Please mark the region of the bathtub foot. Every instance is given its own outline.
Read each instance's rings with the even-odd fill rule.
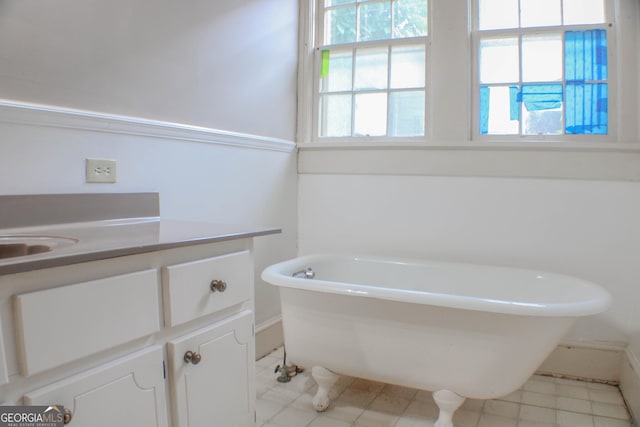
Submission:
[[[316,411],[321,412],[325,411],[328,407],[330,402],[329,393],[334,384],[335,384],[340,377],[322,366],[314,366],[312,369],[312,376],[318,385],[318,390],[312,401],[313,406]]]
[[[461,406],[465,399],[465,398],[455,393],[448,390],[440,390],[433,393],[433,397],[440,410],[438,418],[434,426],[437,427],[454,427],[452,419],[453,417],[453,413]]]

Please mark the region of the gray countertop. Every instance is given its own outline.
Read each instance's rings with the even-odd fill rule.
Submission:
[[[74,244],[58,247],[49,252],[10,258],[0,259],[0,275],[9,274],[111,258],[168,249],[222,241],[268,235],[281,232],[279,228],[264,228],[236,225],[170,220],[161,219],[157,217],[145,217],[72,223],[67,224],[0,229],[0,236],[30,235],[59,236],[78,240]]]

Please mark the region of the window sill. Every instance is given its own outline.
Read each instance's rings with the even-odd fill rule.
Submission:
[[[390,142],[365,141],[317,142],[309,143],[298,143],[297,147],[301,150],[348,149],[361,149],[365,150],[376,149],[404,149],[439,150],[526,150],[542,151],[546,150],[559,151],[611,151],[640,152],[640,141],[623,143],[611,142],[585,142],[563,141],[517,141],[513,140],[493,141],[435,142],[410,141]]]
[[[298,171],[302,174],[362,174],[387,175],[456,176],[532,178],[608,180],[623,181],[640,181],[640,142],[620,143],[588,142],[516,142],[512,141],[488,142],[400,142],[396,143],[363,141],[359,142],[323,142],[299,144]]]

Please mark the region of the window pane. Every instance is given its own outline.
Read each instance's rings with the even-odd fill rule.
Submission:
[[[427,8],[427,0],[396,0],[393,4],[393,20],[394,24],[393,33],[393,38],[419,37],[427,35],[428,31]]]
[[[416,88],[425,86],[425,51],[424,44],[420,46],[413,46],[393,47],[391,55],[391,88]]]
[[[336,6],[340,5],[356,3],[356,0],[325,0],[325,7]]]
[[[561,81],[563,76],[562,40],[560,34],[552,34],[554,35],[532,36],[522,37],[522,76],[524,82],[530,82]]]
[[[519,133],[519,105],[514,98],[517,93],[517,87],[501,86],[483,86],[480,90],[480,133],[484,134],[501,135],[511,135]]]
[[[566,107],[566,134],[608,134],[608,85],[600,83],[598,84],[567,84]]]
[[[518,15],[519,11],[518,4],[518,0],[479,0],[479,29],[481,30],[515,28],[519,27],[519,19]]]
[[[383,89],[387,87],[388,63],[388,50],[385,46],[384,48],[369,48],[356,50],[356,64],[355,81],[354,85],[355,89]]]
[[[391,37],[391,2],[383,2],[379,3],[362,4],[360,7],[360,16],[359,41],[364,41],[390,39]]]
[[[562,112],[563,90],[562,84],[557,84],[553,85],[523,85],[518,100],[522,102],[523,122],[523,133],[529,135],[547,135],[562,134],[563,130],[562,117]]]
[[[420,136],[424,135],[425,115],[424,109],[425,101],[425,91],[415,91],[413,92],[394,92],[390,94],[390,99],[389,106],[390,110],[389,115],[389,136]]]
[[[511,134],[530,135],[597,134],[606,135],[608,131],[608,108],[609,104],[608,83],[608,29],[600,29],[607,21],[607,0],[478,0],[478,28],[481,36],[485,35],[482,30],[505,30],[493,32],[487,31],[488,35],[480,39],[478,48],[479,110],[478,114],[480,134],[505,135]],[[577,31],[570,26],[585,26]],[[555,27],[538,30],[534,27]]]
[[[382,136],[386,135],[387,103],[387,93],[369,93],[367,94],[357,94],[355,97],[355,111],[354,134],[357,136]]]
[[[345,7],[327,11],[325,15],[325,44],[334,44],[354,42],[356,41],[356,9],[354,5],[353,7]]]
[[[535,111],[553,109],[559,108],[563,100],[563,89],[562,84],[528,84],[522,86],[520,93],[518,95],[518,102],[524,103],[525,107],[528,111]]]
[[[570,81],[599,80],[606,80],[608,75],[607,43],[606,30],[592,30],[588,31],[567,31],[565,34],[565,80]]]
[[[507,38],[505,39],[484,39],[480,41],[480,48],[479,52],[480,58],[480,83],[498,83],[519,82],[519,59],[518,38]]]
[[[328,71],[325,76],[321,78],[321,92],[336,91],[352,90],[352,56],[353,54],[351,49],[347,50],[333,50],[329,52],[328,67]]]
[[[605,15],[604,0],[564,0],[564,5],[563,9],[565,25],[583,24],[604,23],[605,21]]]
[[[352,108],[351,95],[323,95],[321,98],[320,113],[320,136],[330,137],[351,136],[351,120]]]
[[[521,0],[521,27],[531,27],[540,26],[561,25],[561,9],[560,0]]]
[[[562,109],[560,108],[552,110],[536,111],[529,112],[526,108],[523,111],[523,126],[525,135],[558,135],[562,134]]]

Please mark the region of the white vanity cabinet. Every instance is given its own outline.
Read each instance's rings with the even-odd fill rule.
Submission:
[[[70,410],[70,427],[105,427],[115,425],[129,427],[202,427],[209,426],[242,427],[255,425],[255,369],[253,263],[252,238],[238,238],[221,241],[0,276],[0,320],[4,350],[0,345],[0,361],[6,360],[6,380],[0,374],[0,404],[61,405]]]

